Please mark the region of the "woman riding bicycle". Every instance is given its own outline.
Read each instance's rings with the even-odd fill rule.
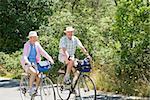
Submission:
[[[23,54],[21,60],[21,64],[26,73],[30,74],[29,84],[29,88],[30,88],[28,92],[29,92],[30,95],[35,94],[40,82],[40,78],[38,76],[39,72],[37,68],[37,63],[39,63],[41,59],[40,58],[41,55],[45,57],[48,61],[50,61],[51,64],[55,63],[54,62],[51,56],[45,51],[37,40],[38,40],[38,36],[36,31],[30,31],[28,36],[29,40],[24,44]],[[33,84],[34,80],[36,83],[36,88],[33,88]],[[33,65],[34,63],[34,67]]]
[[[60,39],[59,48],[60,48],[59,53],[59,58],[58,56],[59,61],[67,65],[67,68],[66,73],[64,78],[64,82],[67,84],[70,84],[71,82],[70,77],[71,69],[74,73],[75,71],[74,67],[73,69],[74,63],[74,57],[76,49],[76,47],[80,47],[84,54],[90,58],[91,59],[90,55],[89,54],[85,48],[82,44],[80,40],[75,36],[74,35],[74,28],[72,27],[67,27],[65,31],[64,31],[66,35],[64,36]],[[78,74],[77,72],[73,75],[77,76]]]

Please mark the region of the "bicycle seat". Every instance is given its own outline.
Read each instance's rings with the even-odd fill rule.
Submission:
[[[28,76],[28,74],[27,73],[23,73],[20,75],[24,76]]]
[[[59,69],[58,72],[60,74],[65,74],[65,70],[61,69]]]

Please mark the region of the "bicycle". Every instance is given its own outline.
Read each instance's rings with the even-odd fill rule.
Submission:
[[[77,65],[73,67],[79,72],[79,74],[76,80],[72,81],[70,85],[66,85],[64,82],[64,78],[66,69],[66,65],[65,67],[65,71],[62,71],[62,69],[59,70],[58,73],[59,74],[57,80],[57,90],[59,97],[63,100],[68,100],[70,98],[71,94],[75,92],[76,97],[77,97],[81,100],[87,100],[85,99],[89,100],[88,99],[92,100],[96,100],[96,87],[93,81],[86,73],[91,71],[91,64],[88,62],[90,62],[88,58],[83,59],[85,60],[77,60],[76,58],[75,63]],[[78,96],[77,94],[78,91]],[[72,80],[74,79],[70,79]],[[77,85],[77,89],[76,87]]]
[[[47,74],[44,73],[47,73],[51,68],[51,66],[49,62],[47,61],[43,61],[39,64],[38,68],[40,75],[40,83],[39,87],[37,91],[38,92],[41,94],[39,95],[34,94],[30,96],[28,92],[29,88],[29,79],[30,75],[26,73],[22,73],[21,79],[20,82],[20,91],[21,99],[24,100],[56,100],[56,97],[53,83],[49,77],[48,78]]]

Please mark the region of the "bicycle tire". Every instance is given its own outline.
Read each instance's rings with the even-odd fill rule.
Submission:
[[[24,100],[30,100],[31,98],[31,97],[27,92],[29,89],[29,81],[28,83],[29,78],[28,75],[22,75],[20,82],[19,90],[20,90],[21,99]]]
[[[68,100],[70,97],[71,93],[70,89],[71,91],[71,85],[65,85],[64,82],[64,74],[59,74],[59,76],[57,78],[57,92],[61,100]],[[68,86],[68,87],[67,88],[67,86]]]
[[[42,83],[40,89],[41,93],[40,91],[42,98],[42,100],[56,100],[56,96],[54,87],[53,83],[49,77],[46,77],[42,79]]]
[[[85,75],[82,74],[79,79],[77,87],[78,86],[77,90],[78,88],[78,93],[80,100],[96,100],[96,87],[93,81],[89,76],[84,74]]]

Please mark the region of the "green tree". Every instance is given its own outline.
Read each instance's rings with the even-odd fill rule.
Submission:
[[[43,25],[47,25],[48,19],[47,17],[52,15],[55,10],[55,7],[52,5],[55,5],[55,1],[53,0],[1,0],[0,3],[0,41],[0,51],[8,52],[12,52],[19,49],[21,46],[22,48],[23,43],[26,39],[26,37],[29,31],[39,29],[39,26]]]
[[[136,85],[134,87],[133,83],[136,84],[136,83],[134,82],[137,81],[140,77],[139,73],[141,73],[145,74],[145,71],[150,68],[149,67],[150,62],[148,59],[150,58],[145,56],[145,55],[150,56],[144,51],[150,50],[150,33],[149,35],[150,30],[149,29],[150,25],[149,21],[150,17],[149,15],[150,7],[147,7],[143,2],[143,0],[120,0],[119,4],[118,4],[115,18],[115,22],[113,26],[113,31],[112,35],[113,35],[115,40],[121,44],[120,51],[118,51],[118,52],[120,56],[120,61],[118,65],[116,67],[116,72],[119,80],[121,80],[120,85],[120,91],[125,93],[127,92],[132,94],[137,92],[135,91]],[[147,62],[143,61],[146,60]]]

